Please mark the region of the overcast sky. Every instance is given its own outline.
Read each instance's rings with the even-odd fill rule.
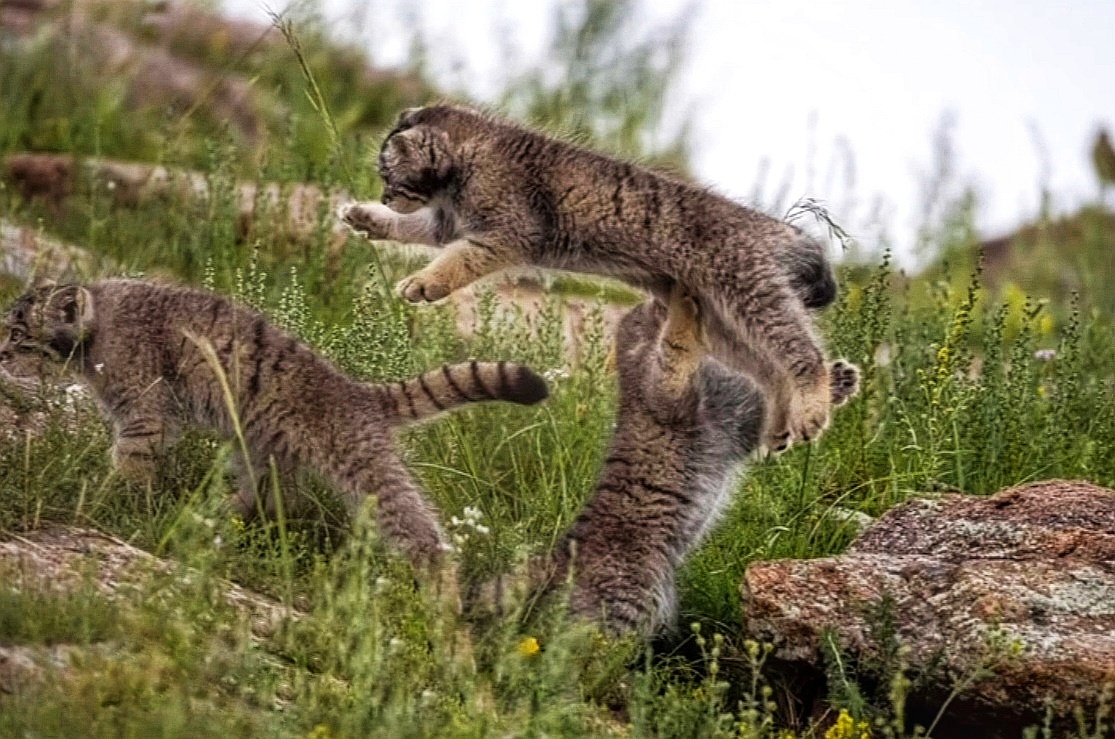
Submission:
[[[934,166],[934,135],[948,115],[958,181],[976,186],[980,197],[977,224],[989,235],[998,235],[1039,210],[1041,182],[1048,181],[1056,210],[1068,210],[1098,196],[1089,151],[1099,125],[1115,128],[1115,0],[938,0],[915,2],[904,0],[797,0],[706,0],[694,9],[686,65],[677,92],[677,109],[690,111],[694,125],[693,165],[696,176],[725,193],[748,200],[762,179],[762,199],[772,200],[783,188],[791,200],[807,195],[822,199],[867,243],[884,227],[899,252],[910,251],[925,183]],[[419,23],[432,41],[431,70],[451,86],[466,85],[480,100],[493,92],[493,82],[506,72],[497,40],[503,30],[527,59],[543,51],[556,0],[430,0],[324,1],[331,27],[338,35],[362,41],[377,64],[394,65],[406,58],[408,38],[401,30]],[[671,19],[693,4],[680,0],[653,0],[642,5],[648,21]],[[263,18],[263,0],[226,0],[236,13]],[[849,187],[844,151],[851,152],[855,178]]]

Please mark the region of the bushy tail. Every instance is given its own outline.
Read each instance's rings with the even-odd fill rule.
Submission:
[[[544,379],[524,365],[506,361],[490,362],[472,362],[448,365],[407,380],[377,386],[386,396],[386,405],[394,423],[409,423],[425,420],[437,414],[467,403],[494,400],[508,401],[522,405],[531,405],[548,398],[548,388]]]
[[[788,252],[787,256],[791,286],[803,301],[807,308],[815,310],[826,307],[834,301],[838,291],[836,277],[831,263],[826,257],[824,245],[802,232]]]

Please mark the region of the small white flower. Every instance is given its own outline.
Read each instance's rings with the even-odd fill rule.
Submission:
[[[113,191],[117,188],[117,183],[113,180],[109,180],[106,185],[106,186],[109,191]]]
[[[99,374],[103,373],[104,365],[103,361],[94,365],[95,372]]]
[[[559,380],[564,380],[569,378],[570,374],[567,368],[562,367],[560,368],[553,368],[543,372],[543,378],[551,383]]]
[[[1034,352],[1034,359],[1041,361],[1050,361],[1056,358],[1056,350],[1052,349],[1040,349]]]
[[[213,540],[213,545],[215,549],[220,549],[223,544],[223,539],[218,533]]]
[[[474,528],[476,532],[482,535],[489,535],[490,531],[489,527],[479,524],[475,524]]]

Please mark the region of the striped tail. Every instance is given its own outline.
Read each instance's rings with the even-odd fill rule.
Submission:
[[[548,388],[544,379],[526,366],[507,361],[489,362],[472,362],[448,365],[407,380],[377,386],[386,397],[385,405],[394,422],[409,423],[425,420],[437,414],[467,403],[500,400],[525,405],[535,404],[548,397]]]

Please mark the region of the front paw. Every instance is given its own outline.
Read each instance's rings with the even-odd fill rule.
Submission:
[[[368,202],[362,203],[355,202],[342,205],[337,212],[338,218],[347,225],[355,232],[371,240],[382,240],[390,238],[390,222],[398,216],[386,205],[376,202]]]
[[[154,481],[157,474],[156,454],[151,449],[131,447],[127,445],[115,444],[110,453],[112,465],[121,477],[129,481],[142,484]]]
[[[434,302],[447,296],[451,291],[448,285],[432,279],[420,272],[405,278],[396,285],[396,291],[399,296],[411,303]]]

